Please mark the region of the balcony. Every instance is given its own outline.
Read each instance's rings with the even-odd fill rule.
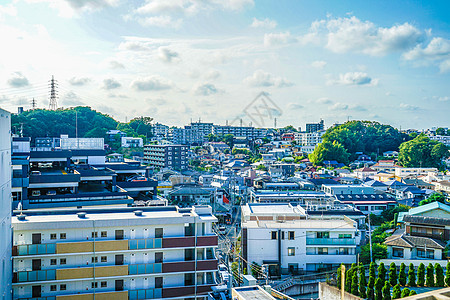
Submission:
[[[355,243],[355,239],[353,238],[307,238],[306,240],[306,244],[309,245],[356,245]]]
[[[140,264],[128,265],[128,275],[150,274],[157,273],[168,273],[187,272],[191,272],[195,271],[195,261],[180,261],[178,262],[168,262],[158,263]],[[216,271],[218,267],[218,260],[197,260],[197,271]]]
[[[32,282],[38,281],[57,280],[65,280],[78,279],[89,278],[89,279],[94,277],[94,267],[86,267],[84,268],[52,269],[48,270],[25,271],[14,272],[13,277],[13,283]],[[100,277],[123,276],[128,275],[128,266],[118,266],[114,265],[112,266],[103,266],[95,267],[95,276],[100,278]]]

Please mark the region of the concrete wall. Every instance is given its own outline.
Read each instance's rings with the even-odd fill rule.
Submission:
[[[322,300],[340,300],[341,298],[341,292],[338,288],[331,286],[326,283],[320,281],[319,286],[319,299]],[[344,292],[344,300],[362,300],[362,298],[356,296],[346,292]]]

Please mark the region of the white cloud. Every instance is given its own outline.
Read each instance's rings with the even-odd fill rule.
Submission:
[[[331,99],[324,97],[321,98],[317,98],[319,99],[315,100],[316,103],[323,104],[330,104],[334,102]]]
[[[117,61],[113,60],[109,62],[109,67],[112,69],[125,69],[125,66],[121,63]]]
[[[176,29],[181,27],[183,20],[181,19],[174,19],[170,16],[166,16],[164,15],[162,16],[156,16],[140,18],[141,17],[137,18],[138,22],[143,26],[150,26],[166,28],[176,28]]]
[[[319,69],[323,69],[327,64],[327,62],[323,61],[313,61],[311,64],[312,67]]]
[[[25,87],[29,85],[29,82],[27,78],[20,72],[14,72],[8,80],[7,82],[11,87],[18,88]]]
[[[260,20],[256,18],[253,18],[253,21],[251,25],[250,26],[254,28],[262,28],[273,29],[277,26],[277,22],[268,18],[262,19]]]
[[[110,90],[120,88],[122,86],[121,83],[116,80],[112,78],[107,78],[109,79],[104,79],[103,84],[103,89]]]
[[[207,79],[212,80],[219,78],[221,74],[220,73],[220,72],[216,70],[212,70],[208,72],[207,72],[205,76]]]
[[[304,106],[300,104],[291,102],[291,103],[288,104],[288,108],[291,110],[299,110],[303,108],[304,108]]]
[[[417,106],[405,103],[401,103],[400,106],[400,107],[402,110],[413,111],[415,111],[421,109]]]
[[[210,83],[204,83],[202,84],[196,85],[194,88],[194,93],[197,95],[207,96],[212,95],[223,92],[217,88],[214,84]]]
[[[17,15],[17,11],[16,7],[11,4],[7,4],[9,5],[0,5],[0,19],[1,21],[4,17],[5,16],[15,16]]]
[[[149,91],[153,90],[156,91],[169,89],[173,87],[173,83],[170,81],[165,79],[158,76],[150,76],[148,77],[142,78],[134,80],[131,84],[131,87],[138,91]]]
[[[350,107],[348,105],[343,103],[338,102],[336,103],[331,106],[329,106],[329,110],[346,110]]]
[[[337,53],[344,53],[351,52],[362,53],[375,56],[381,56],[398,51],[402,52],[410,49],[424,40],[425,33],[408,23],[385,28],[376,26],[375,24],[369,21],[362,21],[354,16],[349,17],[339,18],[317,21],[313,22],[310,28],[310,32],[301,39],[306,43],[317,42],[324,44],[326,48]]]
[[[90,82],[91,80],[91,79],[87,77],[83,77],[77,78],[78,77],[73,77],[68,80],[68,81],[71,85],[76,86],[82,86]]]
[[[434,37],[427,45],[418,45],[413,49],[403,55],[403,59],[410,61],[416,61],[421,62],[425,64],[437,64],[439,67],[441,72],[445,72],[450,71],[450,40],[438,37]]]
[[[264,45],[267,46],[275,46],[287,44],[296,42],[296,38],[295,38],[291,35],[289,31],[282,33],[269,33],[264,35]]]
[[[378,84],[378,79],[373,79],[369,77],[367,73],[359,72],[349,72],[344,74],[340,74],[338,79],[334,80],[330,80],[329,79],[328,84],[352,85],[368,85],[372,86]]]
[[[258,87],[272,87],[270,86],[279,87],[288,87],[294,85],[293,83],[284,78],[275,76],[267,72],[260,70],[258,70],[253,73],[253,75],[248,77],[244,79],[244,83],[245,83],[251,86]]]
[[[57,10],[59,15],[59,16],[69,18],[73,17],[83,12],[88,12],[106,8],[109,7],[114,7],[119,4],[120,0],[61,0],[57,1],[53,0],[25,0],[26,2],[31,3],[48,3],[49,7]]]
[[[63,106],[76,106],[85,105],[85,104],[78,95],[73,92],[74,91],[70,91],[62,95],[60,104]]]
[[[162,61],[170,63],[170,62],[174,61],[179,58],[179,54],[176,52],[169,49],[165,47],[160,47],[158,50],[158,56]]]

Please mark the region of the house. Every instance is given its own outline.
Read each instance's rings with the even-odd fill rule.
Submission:
[[[397,158],[399,153],[396,151],[385,151],[384,153],[383,151],[383,155],[384,157],[393,158]]]
[[[377,172],[377,171],[371,168],[367,167],[362,167],[364,168],[356,169],[354,172],[355,176],[360,179],[363,180],[369,177],[372,179]]]
[[[371,166],[371,168],[377,171],[381,171],[390,172],[394,173],[396,168],[402,168],[402,167],[396,164],[394,160],[380,160],[375,164]]]
[[[106,158],[107,162],[114,163],[120,162],[124,162],[124,158],[123,154],[119,153],[113,153],[106,156]]]
[[[370,180],[363,183],[364,186],[368,186],[373,188],[378,191],[386,192],[388,188],[389,187],[385,184],[379,181],[375,180]]]
[[[142,148],[143,146],[143,140],[142,138],[128,137],[122,137],[121,140],[121,147],[128,148]]]
[[[388,209],[395,207],[397,204],[395,198],[390,195],[386,194],[335,194],[335,199],[345,204],[349,204],[356,208],[362,212],[367,215],[371,213],[377,215],[381,215],[382,212]]]
[[[450,181],[446,180],[444,180],[436,183],[435,188],[436,191],[441,191],[447,194],[448,196],[450,193]]]

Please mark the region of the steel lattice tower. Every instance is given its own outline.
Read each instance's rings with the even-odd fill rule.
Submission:
[[[49,82],[50,91],[49,108],[51,110],[56,110],[57,108],[57,92],[56,90],[58,86],[57,81],[55,80],[53,75],[52,74],[52,78]]]

